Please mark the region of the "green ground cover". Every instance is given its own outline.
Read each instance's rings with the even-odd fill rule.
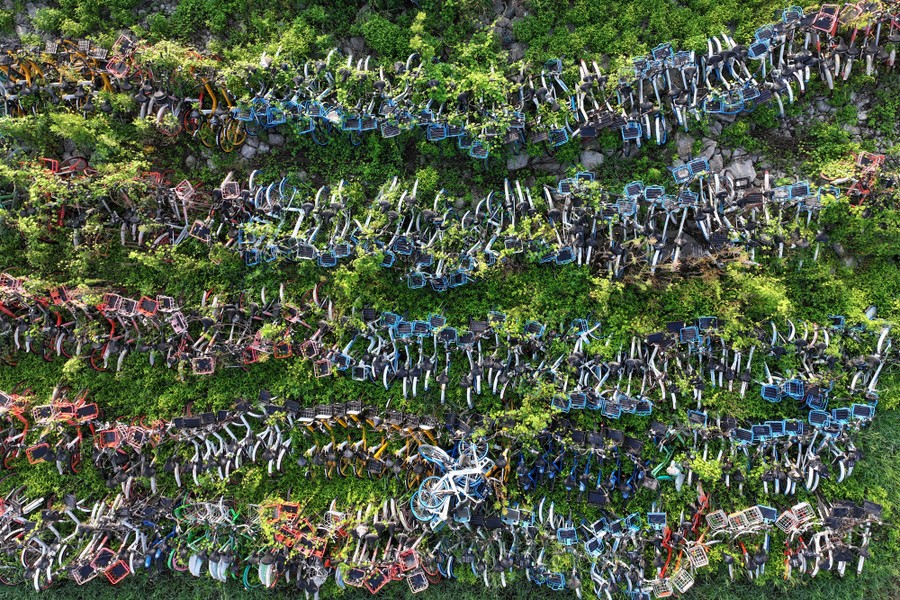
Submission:
[[[245,268],[238,256],[190,241],[173,250],[131,252],[115,243],[73,246],[63,234],[49,235],[29,222],[0,213],[0,264],[46,288],[54,284],[110,286],[134,295],[164,290],[195,305],[204,291],[275,290],[284,283],[288,297],[297,297],[318,282],[342,315],[365,303],[379,309],[399,309],[414,317],[442,310],[451,322],[463,323],[492,309],[556,324],[586,314],[601,322],[614,347],[671,320],[714,314],[734,322],[789,318],[822,321],[835,312],[859,319],[868,305],[878,305],[879,317],[900,321],[900,214],[895,203],[867,210],[836,202],[822,217],[831,235],[857,262],[852,269],[830,251],[814,264],[811,249],[792,253],[784,260],[763,260],[761,266],[700,264],[683,273],[660,277],[636,276],[614,283],[581,267],[495,269],[474,285],[445,295],[410,291],[365,258],[327,273],[308,264]],[[480,73],[508,61],[502,39],[488,31],[500,18],[489,4],[476,0],[401,2],[373,1],[361,12],[354,2],[296,2],[284,0],[184,0],[173,11],[154,13],[152,4],[129,0],[90,3],[61,0],[38,9],[31,22],[35,35],[89,36],[109,42],[124,28],[151,41],[202,44],[232,61],[252,60],[281,46],[296,57],[319,55],[348,37],[361,37],[378,58],[393,61],[426,47],[460,72]],[[448,147],[410,139],[401,144],[369,137],[359,147],[334,143],[322,149],[307,139],[295,139],[249,164],[233,155],[213,154],[208,163],[199,144],[180,138],[177,145],[145,126],[116,117],[48,113],[13,121],[0,118],[0,133],[8,159],[0,163],[0,183],[38,196],[47,184],[19,161],[39,156],[57,156],[71,144],[105,175],[81,193],[101,194],[133,173],[153,167],[175,168],[176,176],[216,185],[229,169],[244,177],[254,167],[273,177],[287,175],[304,193],[345,178],[349,183],[350,203],[360,207],[391,177],[419,181],[419,195],[428,202],[441,187],[467,201],[501,185],[507,174],[504,160],[476,163]],[[196,410],[230,406],[237,397],[255,397],[262,388],[312,404],[353,398],[412,411],[441,412],[436,396],[403,402],[398,392],[341,378],[315,379],[309,363],[298,360],[272,361],[203,378],[148,365],[145,357],[128,357],[121,373],[96,373],[83,360],[46,362],[33,355],[0,367],[0,390],[25,382],[38,397],[46,398],[58,383],[87,389],[108,415],[174,417],[191,402]],[[530,0],[511,27],[515,40],[528,46],[524,59],[536,65],[553,56],[575,58],[586,52],[616,58],[640,53],[665,39],[700,48],[706,37],[731,27],[742,38],[783,7],[769,0],[595,2]],[[723,567],[705,571],[692,597],[718,599],[790,597],[814,600],[898,598],[900,533],[889,525],[879,532],[863,576],[839,580],[826,573],[803,586],[782,582],[776,563],[759,582],[729,584]],[[900,376],[895,368],[884,373],[878,419],[859,439],[866,457],[844,485],[823,484],[828,498],[871,499],[884,504],[888,522],[897,516],[900,473],[896,466],[899,425]],[[322,509],[336,496],[363,503],[393,489],[377,482],[315,479],[309,483],[294,464],[276,479],[266,477],[264,468],[247,466],[232,484],[206,481],[199,492],[255,502],[301,489]],[[773,114],[761,109],[748,123],[726,126],[720,143],[748,147],[774,161],[796,160],[788,166],[810,178],[859,149],[842,132],[855,113],[845,110],[834,121],[811,126],[805,144],[794,157],[785,157],[754,129],[769,123]],[[261,597],[265,595],[182,576],[149,583],[142,574],[117,587],[63,585],[49,592],[54,598],[141,599]],[[608,160],[596,173],[602,184],[618,187],[632,179],[666,184],[674,150],[670,147],[646,148],[637,157]],[[17,470],[16,483],[36,494],[73,492],[96,496],[107,492],[99,476],[88,466],[80,478],[60,477],[51,464]],[[486,592],[465,579],[429,589],[427,598],[544,598],[545,590],[522,585]],[[756,397],[740,403],[727,394],[710,394],[712,409],[748,418],[792,416],[790,406],[771,407]],[[879,83],[869,118],[878,125],[898,119],[897,75]],[[523,420],[545,417],[546,403],[527,393],[513,410]],[[707,490],[723,507],[751,504],[755,488],[742,498],[718,484]],[[526,168],[515,175],[535,187],[556,182],[557,175]],[[667,489],[662,498],[670,514],[691,501],[690,493]],[[580,150],[573,141],[556,154],[574,173]],[[504,410],[499,401],[481,397],[478,410],[494,413]],[[640,496],[626,505],[628,511],[648,510],[651,497]],[[642,434],[647,423],[635,418],[622,420],[628,431]],[[391,598],[409,595],[405,586],[388,586],[380,595]],[[860,77],[852,82],[853,90],[873,92],[875,84]],[[0,597],[30,598],[30,591],[0,589]],[[461,389],[453,387],[447,405],[465,405]],[[835,107],[849,107],[850,99],[836,93],[830,100]],[[586,427],[596,425],[593,415],[580,415],[576,421]],[[186,157],[201,157],[196,168],[186,168]],[[162,491],[175,492],[174,482],[162,479]],[[324,597],[339,593],[332,583]],[[564,491],[554,496],[565,507]]]

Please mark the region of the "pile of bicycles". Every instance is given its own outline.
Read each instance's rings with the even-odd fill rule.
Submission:
[[[860,575],[892,510],[881,493],[859,484],[871,427],[882,427],[898,361],[890,319],[856,297],[848,308],[758,319],[717,308],[707,315],[682,306],[635,320],[626,328],[583,309],[545,314],[485,294],[474,311],[426,305],[428,299],[525,266],[598,277],[596,284],[661,286],[693,265],[730,269],[819,262],[823,247],[836,250],[834,219],[845,212],[864,219],[895,209],[897,176],[895,158],[857,147],[844,177],[775,180],[768,171],[742,178],[699,155],[670,165],[666,185],[634,176],[603,186],[591,171],[573,171],[558,181],[490,181],[468,199],[416,180],[335,181],[315,189],[293,173],[261,168],[205,182],[136,160],[129,176],[57,148],[18,163],[13,190],[0,190],[2,245],[59,253],[31,271],[13,263],[0,277],[0,585],[34,588],[180,576],[327,599],[350,587],[376,594],[395,582],[418,594],[445,580],[463,579],[494,590],[523,583],[581,598],[647,600],[685,595],[706,572],[755,583]],[[603,70],[591,57],[489,68],[478,78],[458,78],[460,66],[412,55],[393,64],[338,52],[296,61],[265,53],[251,68],[190,49],[178,69],[152,45],[121,35],[109,49],[86,40],[0,46],[0,119],[40,120],[47,112],[132,123],[171,139],[229,153],[267,141],[360,144],[366,135],[451,144],[473,159],[553,149],[613,133],[629,151],[717,117],[739,118],[765,105],[780,114],[812,85],[831,90],[859,73],[873,79],[894,70],[900,38],[900,4],[890,1],[786,9],[744,41],[720,33],[695,52],[661,44],[616,70]],[[242,275],[230,288],[199,292],[192,282],[131,289],[86,275],[94,259],[178,259],[191,253]],[[328,277],[349,268],[417,291],[415,307],[355,291],[350,305]],[[177,406],[105,401],[112,389],[128,377],[147,377],[149,401],[162,380],[197,385],[196,395],[178,394]],[[220,384],[268,373],[291,379],[227,390]],[[86,270],[60,274],[70,252]],[[32,381],[7,375],[41,371]]]
[[[715,507],[697,475],[697,502],[676,520],[658,509],[619,517],[607,506],[599,519],[587,519],[575,513],[562,514],[545,495],[527,506],[516,487],[538,486],[549,493],[557,483],[588,497],[568,506],[606,506],[609,495],[649,494],[658,499],[661,485],[684,485],[679,477],[645,469],[641,441],[614,430],[578,431],[561,422],[546,431],[539,449],[519,447],[504,422],[454,416],[444,422],[350,403],[305,409],[264,392],[256,402],[240,402],[234,409],[186,416],[167,423],[100,423],[96,408],[81,393],[71,398],[67,390],[57,390],[50,405],[32,408],[44,421],[94,429],[93,462],[115,472],[109,483],[122,491],[94,503],[71,496],[30,498],[18,487],[0,502],[0,525],[4,532],[0,581],[8,585],[27,583],[40,591],[65,578],[81,584],[102,576],[114,585],[141,570],[153,577],[166,570],[242,583],[247,588],[293,585],[314,594],[332,577],[336,586],[362,587],[375,594],[391,581],[405,581],[415,593],[466,568],[489,588],[520,578],[553,590],[569,589],[580,595],[582,587],[607,598],[625,589],[638,598],[662,597],[690,589],[698,569],[710,566],[710,548],[722,544],[722,562],[732,577],[760,578],[771,559],[775,539],[784,544],[783,577],[814,577],[821,571],[862,570],[874,526],[881,524],[882,508],[877,504],[785,502],[795,475],[789,474],[787,487],[770,495],[769,480],[763,476],[767,502],[731,512]],[[400,476],[405,482],[381,503],[355,510],[338,510],[337,500],[320,516],[288,498],[260,505],[194,497],[204,478],[231,476],[259,458],[280,471],[283,454],[299,436],[333,440],[325,448],[313,445],[297,459],[298,467],[339,478]],[[823,463],[844,461],[831,453],[859,427],[818,424],[811,418],[813,433],[795,423],[770,436],[761,453],[779,460],[779,436],[788,436],[817,479]],[[711,426],[692,415],[691,422],[662,428],[650,438],[663,449],[683,437],[703,440],[704,448],[718,434],[743,450],[750,462],[746,439],[724,419]],[[196,447],[194,457],[180,463],[176,449],[160,471],[162,488],[170,476],[183,488],[178,468],[190,469],[196,490],[167,496],[157,489],[151,450],[159,457],[169,444]],[[4,407],[26,415],[29,397],[3,393]],[[356,430],[361,442],[335,442],[343,433]],[[555,547],[566,559],[564,568],[546,554]],[[368,446],[366,436],[383,435],[382,442]],[[621,465],[622,459],[634,465],[637,478]],[[806,479],[806,488],[813,493],[818,482]],[[594,484],[592,459],[601,473]],[[473,435],[475,423],[488,437]],[[441,440],[447,450],[427,442]],[[40,460],[32,448],[28,461]],[[567,475],[569,456],[575,461]]]
[[[278,131],[307,136],[320,145],[341,137],[357,145],[367,133],[391,139],[416,130],[429,142],[449,140],[472,158],[485,159],[505,148],[520,149],[526,144],[541,144],[552,150],[574,138],[594,138],[604,131],[618,132],[624,144],[665,143],[670,132],[709,115],[738,115],[772,102],[783,116],[785,103],[804,93],[814,74],[830,88],[859,71],[871,76],[894,67],[900,36],[897,2],[862,3],[823,6],[808,13],[798,7],[785,8],[778,22],[758,27],[752,40],[738,42],[725,33],[708,39],[705,52],[679,50],[662,43],[645,56],[633,58],[629,72],[607,73],[589,58],[568,66],[560,60],[549,60],[539,71],[524,67],[485,73],[489,91],[465,88],[436,65],[421,62],[417,54],[393,65],[374,65],[370,57],[341,57],[336,49],[323,58],[296,64],[263,54],[259,66],[236,74],[229,65],[210,56],[195,55],[190,67],[176,71],[143,59],[144,44],[122,37],[109,50],[86,41],[54,41],[41,49],[5,47],[0,68],[4,114],[23,116],[53,106],[85,114],[115,112],[107,94],[127,94],[133,98],[133,115],[154,121],[163,134],[191,136],[207,146],[231,152],[261,133]]]
[[[492,192],[468,207],[442,190],[427,200],[417,196],[418,181],[405,189],[395,178],[362,206],[345,192],[345,182],[319,188],[313,196],[304,195],[285,177],[269,182],[256,170],[243,185],[230,174],[213,190],[207,191],[185,179],[175,185],[160,172],[150,172],[98,199],[86,193],[94,178],[85,160],[53,161],[44,158],[52,173],[66,183],[61,192],[37,194],[7,206],[15,226],[46,228],[48,238],[69,237],[74,247],[118,244],[130,250],[151,251],[188,242],[222,247],[237,253],[246,266],[255,267],[275,262],[306,263],[327,270],[363,257],[377,258],[380,267],[398,275],[410,288],[443,292],[471,284],[493,267],[519,261],[554,266],[573,264],[593,269],[611,278],[679,269],[686,262],[707,259],[718,261],[784,258],[786,249],[817,262],[822,245],[831,240],[819,221],[825,205],[843,196],[858,204],[877,194],[892,195],[895,178],[877,179],[886,157],[862,151],[855,158],[859,173],[818,188],[803,180],[776,186],[766,172],[759,187],[746,179],[735,178],[731,171],[713,172],[704,157],[670,167],[674,188],[631,180],[618,191],[600,189],[591,172],[581,172],[534,193],[518,181],[504,180],[502,191]]]
[[[29,499],[17,488],[4,500],[0,520],[8,530],[2,581],[13,585],[26,582],[41,590],[64,578],[82,584],[101,575],[114,585],[135,572],[187,571],[195,577],[240,581],[245,587],[292,585],[315,594],[332,576],[336,585],[362,587],[375,594],[391,581],[405,580],[414,593],[455,574],[463,564],[489,588],[519,577],[551,589],[609,595],[627,589],[636,597],[661,597],[690,590],[697,570],[710,565],[709,548],[723,543],[723,563],[732,577],[760,578],[771,558],[773,538],[784,539],[784,577],[815,576],[822,570],[844,574],[853,562],[861,571],[874,526],[881,522],[881,508],[875,504],[790,502],[799,491],[814,495],[825,478],[840,486],[863,456],[853,440],[875,417],[878,376],[890,354],[889,330],[849,325],[837,315],[829,325],[758,329],[759,342],[743,354],[722,341],[715,318],[669,324],[666,331],[632,339],[631,349],[591,372],[611,388],[571,392],[568,404],[608,396],[626,407],[636,402],[625,392],[634,373],[648,366],[666,376],[669,362],[700,379],[690,398],[698,400],[708,372],[712,387],[740,382],[741,397],[751,382],[754,353],[762,398],[774,403],[790,397],[810,408],[807,418],[753,422],[691,409],[667,422],[653,420],[644,439],[608,426],[582,430],[563,410],[528,444],[517,437],[515,417],[487,418],[467,408],[438,417],[383,409],[356,401],[304,407],[308,403],[261,393],[257,400],[239,400],[232,409],[190,414],[170,420],[106,420],[87,392],[58,388],[46,405],[25,390],[0,394],[4,422],[4,469],[16,470],[54,462],[62,478],[76,476],[86,460],[118,495],[91,505],[74,497]],[[260,506],[194,498],[212,480],[233,481],[257,466],[272,476],[294,470],[308,481],[381,480],[388,495],[382,506],[343,512],[333,503],[321,520],[288,500]],[[848,367],[849,394],[860,393],[862,401],[825,410],[832,390],[799,377],[784,378],[759,365],[795,353],[809,377],[820,353],[838,357],[832,364]],[[610,509],[614,499],[644,498],[659,502],[664,487],[697,489],[697,504],[671,524],[665,510],[617,517]],[[548,334],[531,323],[522,334],[534,343],[521,360],[539,357],[541,338],[551,347],[574,337],[578,354],[591,348],[594,331]],[[719,486],[771,502],[733,511],[713,508],[706,489]],[[368,323],[371,330],[396,340],[395,332],[416,325],[389,312]],[[603,511],[599,520],[558,513],[551,498],[559,490],[570,510]],[[555,546],[568,558],[564,570],[544,554]],[[495,319],[481,338],[500,337],[501,327]],[[715,476],[696,470],[711,460],[720,466]],[[552,369],[566,370],[565,354]]]
[[[813,410],[825,409],[836,382],[841,380],[850,393],[877,400],[876,384],[891,352],[890,325],[877,326],[875,320],[848,327],[844,317],[836,314],[828,325],[789,323],[780,330],[773,321],[769,328],[748,325],[745,332],[756,340],[751,346],[729,344],[717,317],[669,323],[666,330],[641,337],[633,336],[616,351],[602,335],[600,323],[579,317],[555,330],[535,319],[520,322],[497,310],[456,328],[440,313],[407,318],[393,311],[379,312],[370,308],[339,315],[328,298],[320,298],[317,285],[295,304],[285,300],[283,287],[274,298],[242,294],[230,301],[205,293],[198,307],[183,307],[170,296],[131,298],[116,293],[53,288],[46,297],[26,291],[24,280],[4,274],[0,283],[0,323],[7,364],[14,364],[18,353],[37,353],[50,362],[58,357],[85,360],[94,370],[121,369],[127,356],[145,354],[149,363],[178,369],[188,364],[196,375],[210,375],[220,366],[248,366],[267,358],[310,360],[315,377],[348,376],[357,382],[400,387],[404,399],[438,389],[442,404],[452,382],[464,390],[469,409],[478,395],[489,394],[505,399],[507,392],[541,386],[552,391],[551,405],[561,410],[592,409],[612,419],[624,413],[650,415],[655,404],[676,404],[676,393],[687,394],[700,410],[705,390],[726,390],[744,399],[750,383],[760,384],[760,397],[775,404],[785,398],[797,399]],[[91,297],[103,298],[91,305]]]

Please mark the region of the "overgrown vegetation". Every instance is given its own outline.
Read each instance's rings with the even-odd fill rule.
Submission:
[[[732,325],[737,337],[742,323],[787,317],[820,321],[837,312],[857,320],[874,303],[881,318],[900,321],[900,212],[895,201],[882,206],[850,207],[844,199],[827,205],[820,222],[855,267],[826,246],[818,263],[812,261],[813,248],[793,252],[784,260],[763,260],[761,265],[703,263],[682,274],[614,281],[576,266],[494,269],[475,285],[443,295],[411,290],[365,259],[327,273],[308,265],[269,264],[248,270],[235,255],[189,241],[172,250],[130,252],[115,241],[73,245],[65,232],[50,233],[37,222],[0,212],[0,265],[45,287],[57,284],[107,286],[136,294],[166,291],[195,304],[205,291],[275,290],[283,283],[289,296],[298,296],[319,281],[341,315],[365,304],[418,316],[440,311],[456,324],[498,309],[521,321],[534,317],[553,325],[584,315],[600,321],[613,349],[628,342],[633,333],[648,333],[668,321],[713,313]],[[475,164],[452,148],[414,139],[399,143],[369,137],[358,147],[336,142],[324,148],[298,137],[249,164],[236,156],[211,153],[190,140],[174,143],[140,122],[53,112],[15,120],[0,120],[7,159],[0,167],[1,187],[38,200],[51,190],[60,198],[100,197],[147,169],[174,169],[173,181],[185,177],[215,186],[230,169],[243,178],[254,167],[271,177],[287,175],[303,194],[345,178],[352,203],[362,206],[391,177],[419,181],[419,196],[427,203],[441,187],[465,203],[501,185],[508,174],[503,160]],[[124,28],[153,40],[174,40],[166,52],[181,57],[181,43],[200,43],[238,63],[252,64],[263,50],[286,52],[295,60],[318,55],[354,36],[387,64],[418,51],[426,61],[435,56],[485,90],[502,94],[502,83],[490,77],[490,67],[508,61],[497,35],[480,30],[479,18],[490,25],[498,18],[482,0],[373,0],[361,11],[356,3],[282,0],[186,0],[159,12],[136,0],[90,3],[60,0],[38,10],[31,24],[43,35],[89,36],[109,42]],[[308,362],[292,359],[227,370],[207,379],[148,365],[144,356],[128,357],[121,373],[96,373],[83,360],[45,362],[33,354],[0,369],[0,390],[23,382],[42,399],[58,384],[87,389],[108,415],[173,417],[190,405],[196,410],[230,406],[237,397],[255,397],[262,388],[310,404],[348,398],[420,412],[444,411],[435,395],[404,402],[398,393],[340,378],[315,379]],[[782,6],[769,0],[607,3],[530,0],[511,27],[517,41],[528,44],[526,59],[536,64],[555,56],[579,57],[586,52],[618,58],[642,52],[663,39],[701,47],[706,37],[736,25],[736,36],[744,38]],[[888,598],[899,586],[900,532],[890,526],[880,533],[863,577],[837,580],[826,574],[802,587],[782,582],[775,567],[755,584],[727,585],[725,571],[709,572],[693,596],[716,598],[780,597],[819,599]],[[896,466],[900,378],[895,370],[885,373],[878,420],[859,440],[866,457],[846,484],[823,486],[826,496],[883,502],[888,519],[896,518],[900,480]],[[278,478],[268,478],[260,468],[247,468],[229,486],[208,480],[200,490],[251,502],[301,488],[317,509],[336,497],[364,502],[386,491],[372,482],[308,480],[293,464]],[[848,93],[830,97],[838,111],[834,120],[810,127],[796,143],[799,170],[812,181],[851,160],[855,149],[843,128],[858,118]],[[244,592],[185,577],[149,584],[134,576],[116,590],[99,585],[59,588],[59,597],[146,598],[231,597]],[[601,184],[614,187],[632,180],[666,184],[674,148],[648,148],[632,159],[608,159],[596,172]],[[0,486],[25,485],[35,494],[102,494],[107,491],[98,474],[87,466],[79,479],[59,477],[52,465],[21,470]],[[774,160],[785,153],[775,140],[758,134],[776,118],[768,107],[724,129],[721,142]],[[66,154],[86,155],[102,176],[83,186],[65,189],[33,166],[35,157]],[[894,139],[900,106],[896,76],[879,86],[867,119],[887,138]],[[757,398],[738,404],[729,396],[712,394],[708,401],[715,410],[748,418],[792,416],[789,405],[774,408]],[[546,420],[546,406],[536,394],[518,400],[514,411],[525,435]],[[720,506],[745,505],[751,500],[712,482],[715,464],[696,465],[711,476],[709,491]],[[483,598],[487,593],[464,581],[437,586],[429,597]],[[526,168],[515,175],[533,188],[557,182],[555,174]],[[498,597],[545,597],[539,588],[518,586],[486,592]],[[661,501],[670,513],[691,501],[690,494],[665,490]],[[574,171],[581,148],[572,141],[554,156]],[[653,499],[646,494],[615,510],[646,511]],[[479,411],[502,412],[500,401],[480,398]],[[646,422],[624,419],[624,428],[642,437]],[[450,386],[449,407],[466,403],[459,387]],[[13,28],[13,16],[0,11],[0,32]],[[389,586],[381,595],[407,596],[405,587]],[[598,425],[591,414],[576,418],[585,428]],[[175,493],[173,481],[162,480],[162,491]],[[553,497],[566,507],[563,491]]]

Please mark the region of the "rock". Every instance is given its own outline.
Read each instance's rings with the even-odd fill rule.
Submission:
[[[466,206],[465,200],[461,198],[457,198],[454,202],[454,206],[456,210],[463,210]]]
[[[602,153],[592,150],[586,150],[581,153],[580,159],[582,166],[587,170],[593,170],[603,164],[606,159]]]
[[[27,13],[29,17],[34,17],[36,14],[38,9],[36,5],[33,2],[29,2],[25,4],[25,8]]]
[[[507,159],[507,170],[518,170],[527,167],[529,162],[529,157],[526,153],[522,152],[523,153],[516,154]]]
[[[250,136],[248,135],[246,139],[245,145],[247,145],[253,147],[254,149],[258,147],[260,143],[259,138],[256,136]]]
[[[748,155],[734,160],[729,164],[728,168],[736,179],[746,178],[750,181],[756,180],[756,172],[752,160],[751,161]]]
[[[723,129],[722,123],[717,120],[711,120],[709,125],[710,129],[710,134],[714,137],[718,137],[721,133]]]
[[[720,173],[723,169],[724,163],[723,156],[717,153],[713,155],[709,161],[710,169],[712,173]]]
[[[679,157],[685,160],[693,155],[693,146],[695,142],[693,137],[681,131],[676,134],[675,143],[677,154]]]
[[[851,256],[843,259],[843,263],[845,267],[850,268],[855,268],[858,264],[858,263],[857,259]]]
[[[268,144],[273,147],[281,147],[284,145],[285,139],[282,135],[275,133],[270,133],[268,136]]]
[[[845,131],[851,135],[855,136],[859,136],[861,131],[860,128],[854,125],[848,125],[846,126],[845,127]]]
[[[525,55],[527,49],[527,45],[523,43],[519,42],[515,42],[510,44],[508,49],[509,59],[512,62],[516,62],[523,59]]]
[[[555,172],[562,169],[562,165],[552,157],[542,157],[532,163],[532,167],[535,169],[548,172]]]
[[[268,144],[264,142],[260,142],[258,149],[258,153],[263,154],[269,153],[271,149],[269,145],[270,144]]]
[[[629,143],[624,147],[623,155],[625,158],[629,158],[634,157],[640,155],[641,151],[637,144],[633,143]]]
[[[823,99],[819,99],[816,103],[816,109],[821,113],[825,113],[829,111],[829,106]]]
[[[868,111],[859,110],[861,111],[858,111],[857,119],[858,117],[858,122],[862,123],[866,121],[868,117]]]
[[[191,170],[197,167],[198,161],[197,157],[193,155],[188,155],[185,160],[185,167]]]
[[[832,246],[832,248],[836,255],[840,258],[846,258],[846,251],[843,246],[839,243],[835,242]]]
[[[501,29],[507,29],[511,27],[511,23],[509,19],[505,17],[501,17],[497,22],[496,24],[496,28]]]
[[[717,149],[718,145],[716,141],[708,138],[703,138],[703,147],[700,156],[708,160],[712,158],[713,154],[715,154]]]
[[[356,53],[360,54],[364,52],[366,48],[365,38],[361,36],[354,36],[349,39],[349,45],[352,50]]]
[[[248,160],[253,158],[257,154],[257,149],[248,143],[245,143],[242,147],[240,153],[243,158]]]

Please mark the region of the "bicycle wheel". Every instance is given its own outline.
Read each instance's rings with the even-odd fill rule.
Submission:
[[[48,573],[47,568],[43,568],[36,571],[32,580],[32,584],[36,591],[44,591],[50,588],[55,581],[52,577],[52,573]]]
[[[217,136],[208,119],[204,117],[201,122],[196,131],[194,137],[199,140],[201,144],[208,148],[211,148],[215,146],[217,142]]]
[[[156,124],[159,131],[169,137],[176,137],[182,130],[182,122],[169,106],[165,106],[156,114]]]
[[[408,491],[409,490],[417,489],[421,482],[424,469],[421,469],[421,465],[417,465],[420,467],[420,472],[416,472],[416,469],[412,467],[406,469],[406,473],[405,480]]]
[[[461,459],[468,460],[475,459],[475,462],[480,462],[486,459],[488,455],[488,444],[485,440],[471,441],[467,441],[463,440],[458,443],[458,448]]]
[[[182,111],[182,117],[181,122],[183,131],[192,136],[196,137],[197,133],[204,124],[205,118],[202,114],[195,110],[190,108],[187,108]]]
[[[170,551],[167,563],[168,567],[172,570],[178,572],[183,572],[187,570],[188,566],[180,562],[179,552],[177,548],[174,548]]]
[[[231,141],[224,131],[224,127],[220,126],[216,132],[216,144],[219,149],[226,153],[230,153],[234,151],[235,145]]]
[[[9,586],[14,586],[21,585],[24,581],[23,571],[19,565],[7,563],[0,564],[0,585]]]
[[[421,502],[421,493],[418,491],[413,494],[410,500],[410,508],[413,515],[416,519],[422,522],[430,522],[434,517],[428,508]]]
[[[421,484],[418,492],[420,496],[419,501],[423,507],[433,510],[440,508],[444,502],[444,498],[447,487],[446,481],[440,477],[433,476],[425,479]]]
[[[332,127],[329,121],[324,121],[324,127],[317,127],[311,132],[311,136],[316,145],[325,146],[330,142],[330,134]]]
[[[263,128],[260,125],[256,120],[242,122],[243,126],[243,130],[247,136],[258,137]]]
[[[242,122],[234,119],[228,119],[223,125],[224,134],[230,143],[235,147],[241,146],[247,140],[247,134]]]

